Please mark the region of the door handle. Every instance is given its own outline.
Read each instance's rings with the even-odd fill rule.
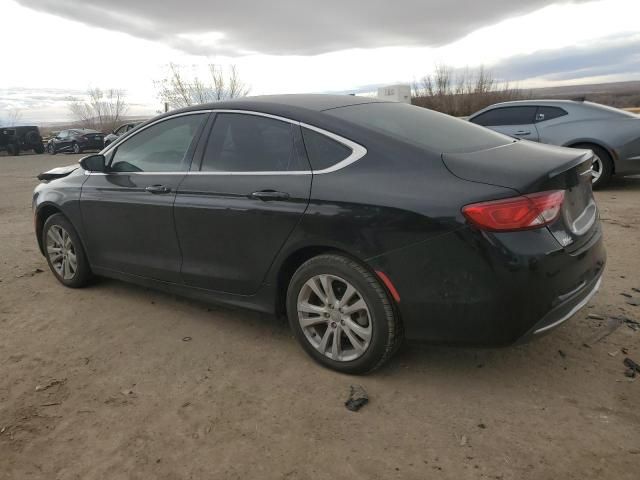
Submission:
[[[145,190],[150,193],[155,194],[163,194],[170,193],[172,189],[164,185],[153,185],[145,187]]]
[[[530,135],[531,133],[531,131],[527,131],[521,130],[514,133],[514,134],[518,136],[523,136]]]
[[[254,199],[259,199],[264,201],[281,200],[286,200],[290,198],[290,196],[288,193],[271,190],[264,190],[260,191],[254,192],[249,195],[249,198]]]

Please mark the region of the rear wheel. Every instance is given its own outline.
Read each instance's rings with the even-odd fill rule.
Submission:
[[[369,372],[384,364],[397,349],[402,339],[402,330],[399,318],[384,288],[376,277],[359,263],[342,255],[324,254],[313,258],[304,263],[293,275],[287,293],[287,313],[292,330],[306,352],[316,361],[326,367],[345,373],[360,374]]]
[[[41,154],[45,152],[45,150],[44,146],[40,144],[41,145],[36,145],[34,148],[34,152],[38,154]]]
[[[606,150],[599,146],[592,144],[584,143],[586,144],[581,144],[573,145],[573,148],[588,149],[592,150],[594,154],[594,161],[592,167],[592,186],[594,190],[606,185],[610,179],[613,172],[613,164],[611,156]]]
[[[63,285],[73,288],[83,287],[88,283],[91,277],[91,271],[82,245],[76,231],[70,222],[61,214],[55,214],[48,218],[43,228],[42,235],[42,240],[48,264],[52,272]]]

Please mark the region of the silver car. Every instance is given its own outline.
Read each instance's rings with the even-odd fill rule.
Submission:
[[[640,174],[640,116],[618,109],[588,102],[565,100],[527,100],[495,104],[477,112],[469,117],[469,121],[514,137],[555,145],[592,150],[596,156],[592,171],[594,188],[604,185],[613,174],[619,175]]]

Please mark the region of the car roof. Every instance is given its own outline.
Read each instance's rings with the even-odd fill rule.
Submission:
[[[580,100],[567,100],[533,99],[528,100],[518,100],[493,104],[473,114],[470,118],[473,118],[485,112],[499,108],[509,107],[524,106],[556,107],[563,108],[575,114],[579,113],[587,116],[595,114],[609,116],[614,116],[635,117],[632,113],[612,107],[592,102]]]
[[[98,131],[93,129],[83,128],[70,128],[72,129],[68,129],[68,131],[75,131],[85,133],[102,133]]]
[[[589,102],[585,102],[573,100],[559,100],[537,99],[532,99],[530,100],[519,100],[504,102],[493,104],[482,110],[485,110],[491,108],[510,106],[568,106],[582,105]]]
[[[284,94],[282,95],[270,95],[247,97],[202,104],[168,112],[167,116],[183,112],[205,110],[220,109],[253,110],[265,113],[287,116],[294,118],[307,115],[311,113],[324,111],[347,106],[370,103],[389,103],[373,97],[358,97],[351,95],[307,94]]]

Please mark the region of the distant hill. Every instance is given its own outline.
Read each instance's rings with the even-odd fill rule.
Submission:
[[[562,99],[583,99],[620,108],[640,107],[640,81],[622,82],[594,84],[539,88],[528,90],[533,98]]]

